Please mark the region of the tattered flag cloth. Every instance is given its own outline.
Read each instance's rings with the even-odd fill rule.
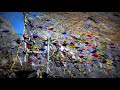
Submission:
[[[33,61],[32,58],[29,58],[28,61],[31,62]]]
[[[53,30],[55,28],[48,28],[48,30]]]
[[[80,48],[76,49],[81,52],[84,51]]]
[[[107,64],[112,64],[114,62],[111,60],[107,60]]]
[[[39,68],[39,66],[34,66],[37,71]]]
[[[67,45],[67,42],[65,40],[62,45],[65,46]]]
[[[8,30],[4,30],[1,32],[6,32],[6,33],[10,31]]]
[[[63,35],[67,34],[65,33],[67,32],[62,32]]]
[[[76,40],[81,40],[81,38],[76,38]]]
[[[84,46],[91,46],[91,44],[87,44]]]
[[[41,48],[38,50],[44,51],[45,49],[46,48]]]
[[[86,36],[91,37],[92,37],[92,34],[89,34]]]
[[[92,64],[92,62],[91,61],[87,61],[87,64]]]
[[[78,49],[80,48],[76,46],[75,48]]]
[[[97,62],[97,60],[92,60],[95,62]]]
[[[38,36],[37,35],[33,35],[33,38],[38,38]]]
[[[97,57],[100,55],[98,53],[94,53],[92,56]]]
[[[22,35],[24,39],[28,39],[28,36],[24,34]]]
[[[90,44],[87,42],[85,42],[85,44]]]
[[[104,43],[108,41],[106,39],[102,39],[101,42]]]
[[[90,53],[96,53],[98,51],[94,50]]]
[[[86,48],[82,48],[82,50],[86,50]]]
[[[119,62],[120,62],[120,60],[116,60]]]
[[[110,44],[110,48],[115,48],[116,47],[114,43],[112,41]]]
[[[74,36],[70,36],[74,39],[76,39],[76,37]]]
[[[83,58],[85,56],[80,56],[80,58]]]
[[[38,28],[43,29],[43,26],[39,26]]]
[[[27,48],[30,49],[30,45],[27,45]]]
[[[100,62],[104,64],[107,63],[107,60],[103,60],[104,61]]]
[[[36,59],[39,59],[36,61],[41,61],[43,59],[40,57]]]
[[[56,32],[60,34],[61,32],[61,30],[56,30]]]
[[[69,45],[70,50],[71,49],[74,49],[75,47],[73,43],[71,42]]]

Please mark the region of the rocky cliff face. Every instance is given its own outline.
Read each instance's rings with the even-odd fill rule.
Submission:
[[[56,76],[65,77],[76,77],[81,78],[88,77],[90,78],[95,76],[96,77],[117,77],[119,73],[118,69],[120,64],[119,63],[119,58],[120,49],[118,45],[119,45],[120,37],[119,39],[120,26],[119,21],[120,23],[120,14],[116,12],[84,12],[86,13],[80,12],[48,12],[40,15],[39,15],[34,19],[29,18],[28,23],[26,26],[26,30],[25,32],[26,36],[30,37],[30,43],[28,39],[25,40],[28,42],[28,46],[33,40],[35,43],[35,45],[32,44],[34,48],[34,46],[39,46],[38,48],[42,47],[42,42],[47,39],[47,35],[49,34],[50,35],[52,40],[57,40],[56,45],[51,42],[50,51],[50,59],[52,60],[49,65],[50,69],[49,75],[50,74],[53,76],[58,75]],[[92,56],[89,52],[89,50],[95,50],[93,49],[97,49],[100,51],[96,51],[101,55],[97,58]],[[82,52],[76,51],[78,49],[71,48],[75,46],[74,45],[79,47],[78,48],[86,47],[85,48],[86,50]],[[115,48],[110,46],[111,42],[117,45]],[[104,58],[106,54],[110,56],[109,60],[108,58],[104,59]],[[36,55],[34,58],[29,58],[34,61],[34,60],[37,61]],[[90,44],[92,46],[88,47],[85,44],[86,42]],[[68,44],[64,47],[62,46],[64,42],[64,41]],[[40,61],[42,62],[45,61],[46,63],[46,58],[42,58],[44,59]],[[65,47],[69,50],[68,52],[64,51]],[[95,60],[96,58],[99,63],[92,62]],[[69,47],[69,46],[71,42],[75,44]],[[44,55],[39,54],[38,56],[43,57]],[[45,70],[46,73],[46,64],[44,64]],[[73,63],[75,59],[78,63]],[[34,34],[36,38],[32,38]],[[106,73],[106,70],[110,71],[108,72],[110,73]],[[112,61],[118,61],[117,63]],[[118,66],[116,68],[115,64],[116,65]],[[90,58],[89,59],[89,60],[86,59]]]
[[[19,45],[16,41],[20,38],[19,37],[15,32],[10,22],[5,18],[1,16],[0,17],[0,78],[13,78],[17,77],[15,73],[17,71],[27,70],[31,70],[33,69],[29,68],[31,65],[25,63],[24,62],[22,67],[21,68],[20,62],[17,57],[17,54]],[[13,65],[13,61],[16,61],[15,65],[13,67],[11,66]],[[12,69],[10,68],[12,67]]]
[[[39,71],[40,72],[46,72],[47,68],[47,48],[46,43],[48,33],[49,34],[51,38],[50,43],[50,54],[49,71],[49,75],[54,77],[56,76],[66,78],[74,77],[75,78],[105,78],[109,78],[120,77],[120,46],[119,48],[120,42],[120,37],[119,39],[120,31],[120,13],[118,12],[63,12],[46,12],[37,16],[33,19],[28,17],[26,27],[25,34],[23,35],[24,39],[22,43],[16,44],[16,42],[15,42],[19,37],[15,34],[13,29],[9,22],[5,18],[1,17],[0,18],[0,37],[1,35],[0,42],[0,60],[1,58],[0,66],[2,67],[6,67],[10,68],[11,66],[11,62],[16,59],[18,63],[14,65],[14,69],[20,70],[24,70],[29,71],[34,69]],[[23,66],[20,66],[19,60],[17,60],[16,57],[18,49],[18,46],[20,46],[20,51],[18,52],[19,56],[23,62]],[[36,75],[35,71],[34,73],[30,74],[30,78],[31,77]],[[24,62],[24,57],[25,53],[27,58],[26,57],[27,62]],[[25,42],[27,46],[25,49],[24,45],[24,41]],[[6,71],[2,70],[5,72],[12,73],[9,71],[10,70]],[[14,77],[14,74],[8,76]],[[45,53],[40,53],[43,52]]]
[[[62,22],[64,26],[70,26],[67,28],[74,29],[75,31],[76,27],[78,29],[77,27],[81,27],[83,28],[82,31],[85,31],[83,30],[87,31],[94,32],[95,35],[99,35],[106,38],[110,38],[113,41],[119,44],[117,45],[120,45],[120,38],[118,38],[120,33],[120,12],[83,12],[85,13],[81,12],[59,12],[55,13],[50,12],[48,13],[51,17],[52,15],[55,19],[56,17],[56,21],[58,18],[58,22],[60,18],[63,22]]]
[[[0,25],[0,43],[1,41],[0,46],[0,67],[7,67],[5,66],[9,67],[10,66],[13,59],[14,58],[16,57],[18,46],[16,42],[17,39],[19,38],[17,34],[15,33],[13,28],[8,20],[2,17],[0,17],[0,22],[1,20]]]

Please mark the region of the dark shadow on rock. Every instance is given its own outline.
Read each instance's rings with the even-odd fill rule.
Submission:
[[[15,72],[16,76],[16,78],[28,78],[28,77],[31,73],[35,73],[37,71],[17,71],[19,72]],[[32,77],[31,75],[31,78],[37,78],[37,74]]]

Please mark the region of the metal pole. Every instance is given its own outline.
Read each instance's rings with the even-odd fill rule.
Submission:
[[[24,29],[23,34],[25,34],[26,28],[25,29],[26,21],[26,15],[23,11],[24,21]],[[26,42],[24,42],[24,47],[26,52],[27,45],[26,47]],[[26,62],[26,53],[24,56],[24,62]]]
[[[50,44],[50,37],[48,35],[47,40],[48,40],[47,47],[47,74],[49,70],[49,56]]]

